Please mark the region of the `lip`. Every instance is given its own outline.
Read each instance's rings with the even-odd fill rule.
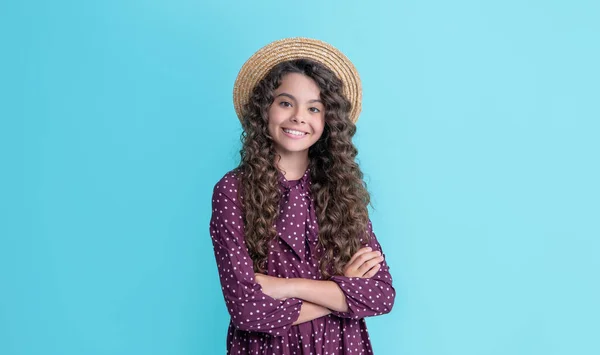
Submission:
[[[300,130],[284,127],[282,127],[282,131],[284,135],[292,139],[301,139],[309,135],[307,134],[309,133]],[[285,129],[292,130],[300,131],[305,133],[306,134],[302,136],[298,136],[290,134],[284,131]]]

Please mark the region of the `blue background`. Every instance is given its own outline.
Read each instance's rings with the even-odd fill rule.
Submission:
[[[393,312],[367,320],[375,354],[438,355],[600,354],[600,188],[600,68],[600,3],[596,1],[399,1],[207,2],[183,0],[127,1],[7,1],[0,3],[0,219],[0,355],[60,354],[224,354],[228,316],[221,293],[208,229],[212,187],[238,160],[240,126],[232,106],[232,87],[239,68],[252,53],[273,40],[295,36],[319,38],[339,47],[355,64],[363,80],[364,100],[355,143],[373,201],[372,219],[393,274],[397,296]]]

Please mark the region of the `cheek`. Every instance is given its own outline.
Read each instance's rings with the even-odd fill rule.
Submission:
[[[276,106],[271,106],[268,111],[268,121],[269,125],[272,125],[279,124],[282,119],[280,118],[282,117],[281,112]]]
[[[323,126],[322,128],[321,126],[319,130],[318,131],[315,127],[315,134],[313,138],[313,139],[315,142],[321,138],[324,132]]]
[[[319,131],[319,136],[322,135],[325,126],[324,117],[319,123],[316,129]]]
[[[275,135],[276,131],[275,124],[274,126],[270,120],[267,129],[268,127],[268,132],[271,137],[273,137]]]
[[[277,123],[277,116],[276,111],[271,108],[270,108],[267,113],[267,120],[268,130],[272,135],[275,126]]]

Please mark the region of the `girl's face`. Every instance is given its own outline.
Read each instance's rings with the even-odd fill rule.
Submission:
[[[268,109],[268,130],[274,142],[276,151],[280,154],[301,153],[308,153],[309,147],[316,143],[323,133],[325,121],[325,108],[320,99],[320,89],[313,79],[300,73],[288,73],[283,76],[280,86],[274,92],[274,101]]]

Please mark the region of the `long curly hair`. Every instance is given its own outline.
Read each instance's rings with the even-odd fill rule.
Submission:
[[[275,221],[278,215],[281,192],[279,186],[276,162],[279,158],[268,130],[268,110],[274,99],[274,91],[280,86],[283,76],[289,73],[301,73],[313,79],[320,89],[320,98],[325,107],[325,125],[323,133],[319,140],[309,148],[309,165],[312,183],[311,188],[319,230],[319,267],[322,277],[326,279],[333,275],[343,275],[344,266],[361,246],[360,240],[368,240],[367,226],[369,220],[367,207],[371,201],[362,173],[355,159],[358,152],[352,141],[357,128],[349,118],[352,103],[342,94],[343,82],[330,70],[318,62],[307,59],[299,59],[278,63],[256,86],[243,110],[244,114],[242,121],[243,131],[240,138],[242,143],[240,164],[237,168],[240,184],[239,188],[240,200],[244,209],[245,241],[254,265],[255,272],[265,272],[268,253],[268,243],[276,237]]]

